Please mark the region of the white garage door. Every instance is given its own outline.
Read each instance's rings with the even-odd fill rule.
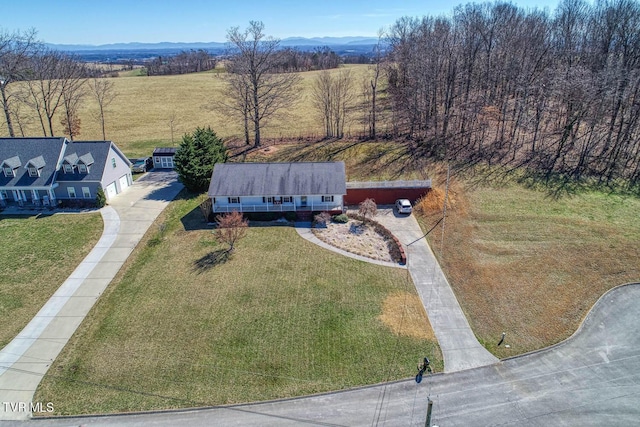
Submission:
[[[110,199],[111,199],[116,196],[117,192],[116,184],[117,183],[113,182],[106,187],[107,198]]]
[[[121,191],[122,191],[127,188],[128,188],[129,184],[128,178],[127,175],[123,175],[123,176],[119,178],[119,182]]]

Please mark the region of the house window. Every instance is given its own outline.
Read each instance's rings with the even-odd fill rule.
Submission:
[[[4,200],[8,199],[8,194],[6,190],[0,190],[0,200]]]
[[[272,197],[263,197],[262,200],[263,198],[263,203],[274,203],[274,198]]]
[[[91,195],[89,187],[82,187],[83,197],[83,198],[87,199],[91,198]]]
[[[73,173],[73,166],[69,164],[65,163],[64,166],[64,172],[67,173]]]
[[[333,202],[334,200],[334,196],[322,196],[322,202]]]
[[[160,164],[160,157],[158,157],[156,156],[154,160],[155,164]]]
[[[76,197],[76,192],[74,187],[67,187],[68,195],[70,199],[75,199]]]
[[[286,196],[282,198],[283,203],[292,203],[293,201],[291,196]]]
[[[83,173],[86,174],[88,170],[86,165],[81,163],[79,163],[78,166],[79,173]]]
[[[239,204],[240,202],[240,201],[239,197],[229,197],[228,199],[228,203],[231,204]]]
[[[14,170],[10,167],[5,167],[4,169],[4,173],[6,177],[12,177],[14,176],[13,171]]]
[[[38,170],[34,167],[32,166],[28,168],[30,178],[31,177],[37,177],[38,175]]]
[[[117,167],[116,159],[114,158],[111,159],[112,167],[115,168]]]

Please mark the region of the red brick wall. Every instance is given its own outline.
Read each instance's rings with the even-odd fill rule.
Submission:
[[[377,205],[381,205],[394,204],[397,199],[404,198],[409,199],[413,204],[431,189],[427,187],[422,188],[361,188],[347,189],[347,193],[344,199],[345,205],[356,205],[368,198],[374,199]]]

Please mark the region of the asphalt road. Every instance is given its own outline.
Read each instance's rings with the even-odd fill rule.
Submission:
[[[428,396],[433,400],[432,424],[442,426],[623,426],[640,425],[640,284],[616,288],[603,296],[588,315],[580,329],[568,340],[548,349],[503,361],[493,365],[451,373],[428,376],[419,385],[412,380],[310,397],[255,404],[183,411],[127,415],[35,420],[6,423],[18,426],[114,426],[172,426],[179,425],[202,426],[277,426],[312,425],[367,426],[424,426]]]

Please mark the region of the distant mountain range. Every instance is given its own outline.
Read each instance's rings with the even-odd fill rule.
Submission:
[[[227,43],[215,42],[194,42],[190,43],[180,42],[170,42],[148,43],[130,42],[132,43],[118,43],[98,45],[62,44],[47,44],[51,48],[69,52],[92,51],[108,50],[113,51],[134,50],[138,51],[143,50],[188,50],[195,49],[214,50],[218,51],[223,50],[227,47]],[[335,46],[345,47],[352,46],[368,46],[375,45],[379,39],[371,37],[323,37],[315,38],[289,37],[281,40],[280,44],[284,47],[301,47],[308,48],[312,47]]]

